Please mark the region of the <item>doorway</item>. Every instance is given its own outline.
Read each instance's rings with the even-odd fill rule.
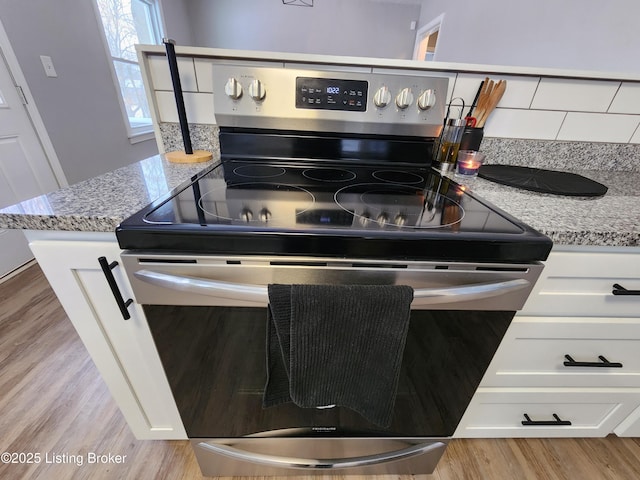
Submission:
[[[3,27],[0,22],[0,209],[58,189],[62,183],[58,181],[50,163],[50,159],[42,146],[41,139],[26,108],[27,98],[23,89],[26,85],[23,78]],[[20,230],[0,230],[0,280],[26,263],[33,259],[25,237]]]
[[[423,61],[433,61],[437,60],[436,53],[439,35],[444,17],[444,12],[419,30],[416,35],[416,40],[414,50],[413,59]]]

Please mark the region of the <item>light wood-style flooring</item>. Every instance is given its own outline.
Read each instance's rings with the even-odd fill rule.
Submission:
[[[138,441],[132,435],[80,340],[37,265],[0,284],[0,451],[27,454],[17,460],[28,460],[28,454],[40,454],[40,463],[0,463],[0,479],[201,479],[201,473],[187,441]],[[640,479],[640,439],[623,439],[612,436],[602,439],[521,439],[455,440],[451,442],[435,473],[431,476],[384,476],[367,478],[403,480],[413,478],[437,480],[534,479],[569,480]],[[120,464],[87,464],[89,453],[126,456]],[[321,476],[315,480],[341,477]],[[74,462],[78,457],[83,461],[81,466]],[[64,463],[46,463],[57,460]]]

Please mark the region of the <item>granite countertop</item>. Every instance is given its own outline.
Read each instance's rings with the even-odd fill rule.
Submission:
[[[640,172],[624,171],[572,170],[564,170],[578,174],[603,184],[609,188],[603,197],[574,197],[537,193],[502,185],[480,178],[466,182],[471,191],[551,238],[555,244],[568,245],[631,246],[640,246],[640,192],[637,187],[640,181]]]
[[[95,232],[113,232],[118,224],[150,203],[204,169],[213,165],[214,161],[189,164],[177,164],[168,162],[162,155],[157,155],[105,174],[17,204],[0,210],[0,228],[38,230],[82,231]]]
[[[170,163],[158,155],[80,183],[0,210],[0,228],[39,230],[110,232],[123,220],[202,170],[211,166],[213,162],[183,165]],[[573,245],[640,246],[640,195],[637,185],[640,185],[640,171],[573,171],[606,185],[609,189],[605,196],[597,198],[569,197],[535,193],[500,185],[478,178],[467,183],[471,191],[552,238],[555,244]]]

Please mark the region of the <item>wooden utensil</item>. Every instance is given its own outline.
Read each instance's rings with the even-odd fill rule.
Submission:
[[[507,82],[506,80],[500,80],[492,89],[487,98],[486,103],[484,107],[481,115],[477,112],[476,116],[477,120],[476,126],[479,128],[483,128],[486,121],[488,117],[496,107],[499,102],[503,96],[506,90]]]
[[[475,114],[476,122],[484,113],[487,105],[487,101],[490,93],[493,87],[493,81],[486,77],[482,85],[478,99],[477,105],[475,110]],[[477,121],[476,124],[477,127]]]
[[[477,91],[471,106],[465,118],[470,119],[475,117],[472,116],[477,105],[480,95],[481,92],[484,86],[484,80],[483,80],[480,85]],[[471,126],[475,126],[475,121],[476,120],[473,121],[474,125]],[[467,123],[469,123],[469,120],[467,120]]]

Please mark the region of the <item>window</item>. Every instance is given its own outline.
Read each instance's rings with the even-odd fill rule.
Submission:
[[[134,44],[160,44],[162,39],[159,14],[156,0],[96,0],[98,10],[103,27],[105,40],[113,66],[114,75],[122,98],[121,103],[127,123],[129,136],[133,137],[139,134],[151,132],[152,128],[152,122]]]

